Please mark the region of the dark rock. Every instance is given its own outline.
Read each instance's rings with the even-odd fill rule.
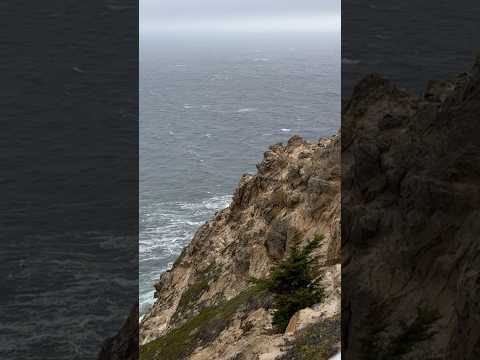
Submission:
[[[370,76],[359,83],[348,103],[343,105],[342,126],[342,297],[349,300],[342,303],[343,343],[342,356],[349,359],[363,358],[364,354],[362,334],[367,334],[372,322],[386,324],[382,337],[399,330],[394,324],[402,322],[411,323],[417,316],[416,307],[426,303],[441,314],[433,328],[436,334],[417,344],[408,358],[425,358],[426,351],[431,359],[478,359],[480,352],[480,308],[479,304],[480,262],[479,223],[480,195],[480,82],[480,60],[471,72],[448,81],[431,81],[423,99],[396,88],[387,81],[377,76]],[[378,304],[388,305],[388,311],[378,312]]]
[[[127,319],[117,335],[105,341],[98,355],[97,360],[135,360],[139,359],[139,328],[138,303],[132,309]]]

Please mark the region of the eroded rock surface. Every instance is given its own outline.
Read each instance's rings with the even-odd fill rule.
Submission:
[[[342,357],[348,359],[360,359],[367,351],[360,335],[371,336],[372,324],[386,324],[384,336],[399,334],[401,320],[411,324],[417,313],[415,308],[426,306],[439,313],[440,318],[432,328],[439,333],[416,346],[408,359],[480,359],[480,200],[480,65],[478,61],[472,70],[449,81],[430,81],[424,97],[418,97],[400,89],[378,76],[373,75],[366,78],[355,87],[351,99],[344,102],[342,113],[342,263],[343,298],[342,302],[343,339]]]
[[[325,235],[325,240],[315,254],[319,260],[319,271],[325,274],[323,279],[327,294],[325,309],[321,303],[309,309],[311,317],[303,322],[314,322],[339,313],[340,303],[340,165],[339,157],[340,143],[338,136],[331,136],[312,143],[294,135],[286,144],[275,144],[264,154],[264,158],[257,166],[257,173],[242,176],[229,207],[217,213],[215,217],[200,227],[171,270],[164,272],[156,286],[156,302],[140,323],[140,343],[146,344],[160,338],[175,342],[174,335],[190,333],[201,327],[200,320],[211,321],[209,326],[199,338],[204,339],[187,351],[183,349],[180,358],[197,359],[273,360],[282,354],[286,338],[293,335],[274,334],[271,327],[271,310],[267,305],[246,300],[241,305],[237,300],[243,297],[252,277],[262,278],[269,274],[272,267],[287,255],[291,246],[301,246],[317,234]],[[155,358],[154,351],[149,351],[147,358]],[[226,322],[219,322],[215,316],[224,318]],[[208,313],[213,307],[217,313]],[[196,324],[194,329],[190,329],[192,322]]]

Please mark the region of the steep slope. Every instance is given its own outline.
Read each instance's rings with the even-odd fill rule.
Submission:
[[[411,324],[418,318],[439,333],[413,345],[413,351],[404,359],[480,359],[480,226],[480,63],[478,60],[471,72],[463,74],[450,81],[430,81],[424,97],[417,97],[397,88],[379,76],[369,76],[356,86],[351,99],[345,102],[342,111],[342,286],[342,332],[344,359],[363,359],[374,351],[376,359],[393,358],[382,356],[395,346],[407,346],[407,338],[397,337],[403,330],[400,323]],[[441,317],[436,321],[429,321],[425,315],[418,317],[417,306]],[[404,343],[395,345],[401,338]]]
[[[159,358],[159,348],[163,349],[163,358],[216,359],[272,359],[281,354],[285,341],[302,328],[326,318],[338,317],[340,296],[339,287],[340,267],[340,173],[339,160],[340,142],[337,136],[321,139],[315,143],[307,142],[295,135],[285,145],[277,144],[270,147],[261,163],[257,165],[257,175],[242,175],[230,206],[200,227],[171,270],[164,272],[156,286],[156,302],[140,323],[140,339],[143,358]],[[291,246],[301,246],[317,234],[323,234],[325,239],[315,255],[319,261],[327,296],[325,302],[297,314],[291,322],[287,331],[290,335],[274,334],[271,328],[271,312],[268,298],[262,299],[249,288],[251,277],[262,278],[269,274],[272,267],[285,257]]]
[[[137,303],[131,310],[128,317],[119,331],[114,337],[105,340],[97,356],[97,360],[138,360],[139,346],[138,340],[139,338],[139,331],[138,322],[139,318],[138,313],[139,308]]]

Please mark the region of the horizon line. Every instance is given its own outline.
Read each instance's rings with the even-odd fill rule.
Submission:
[[[202,19],[179,18],[175,19],[163,19],[154,22],[152,21],[140,22],[139,30],[140,34],[145,33],[197,32],[223,32],[227,33],[236,32],[252,33],[259,32],[282,32],[286,31],[293,32],[341,32],[341,14],[331,14],[315,15],[311,16],[307,15],[289,16],[263,16],[237,17]]]

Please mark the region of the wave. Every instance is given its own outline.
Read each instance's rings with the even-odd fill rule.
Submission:
[[[46,349],[52,348],[50,356],[69,359],[87,359],[95,356],[98,344],[106,338],[115,334],[123,323],[126,309],[132,304],[121,304],[123,298],[127,302],[138,283],[136,269],[137,259],[130,256],[138,247],[137,239],[102,231],[73,232],[44,235],[32,235],[28,242],[32,246],[15,255],[16,260],[11,265],[12,270],[11,277],[7,277],[6,286],[15,288],[15,302],[6,303],[3,309],[3,317],[0,316],[0,358],[8,358],[13,354],[22,354],[32,348],[40,349],[35,359],[45,358]],[[8,318],[9,314],[16,314],[15,319]],[[85,309],[90,309],[90,316],[86,316]],[[87,295],[92,293],[98,294],[94,298]],[[46,269],[40,273],[35,270],[39,268]],[[133,251],[124,251],[131,246]],[[80,326],[83,332],[77,331]]]
[[[375,37],[381,40],[386,40],[391,39],[391,36],[386,34],[379,34],[375,35]]]
[[[158,279],[160,274],[170,268],[176,258],[193,235],[195,231],[217,211],[228,207],[232,199],[232,195],[220,195],[194,202],[163,202],[150,204],[141,208],[140,223],[140,238],[139,245],[140,287],[139,292],[140,314],[144,313],[154,302],[153,293],[153,285]]]
[[[237,112],[238,113],[243,113],[254,112],[258,109],[254,108],[240,108],[242,109],[238,109]]]
[[[342,58],[341,63],[344,65],[356,65],[360,63],[360,60],[351,59],[347,58]]]

